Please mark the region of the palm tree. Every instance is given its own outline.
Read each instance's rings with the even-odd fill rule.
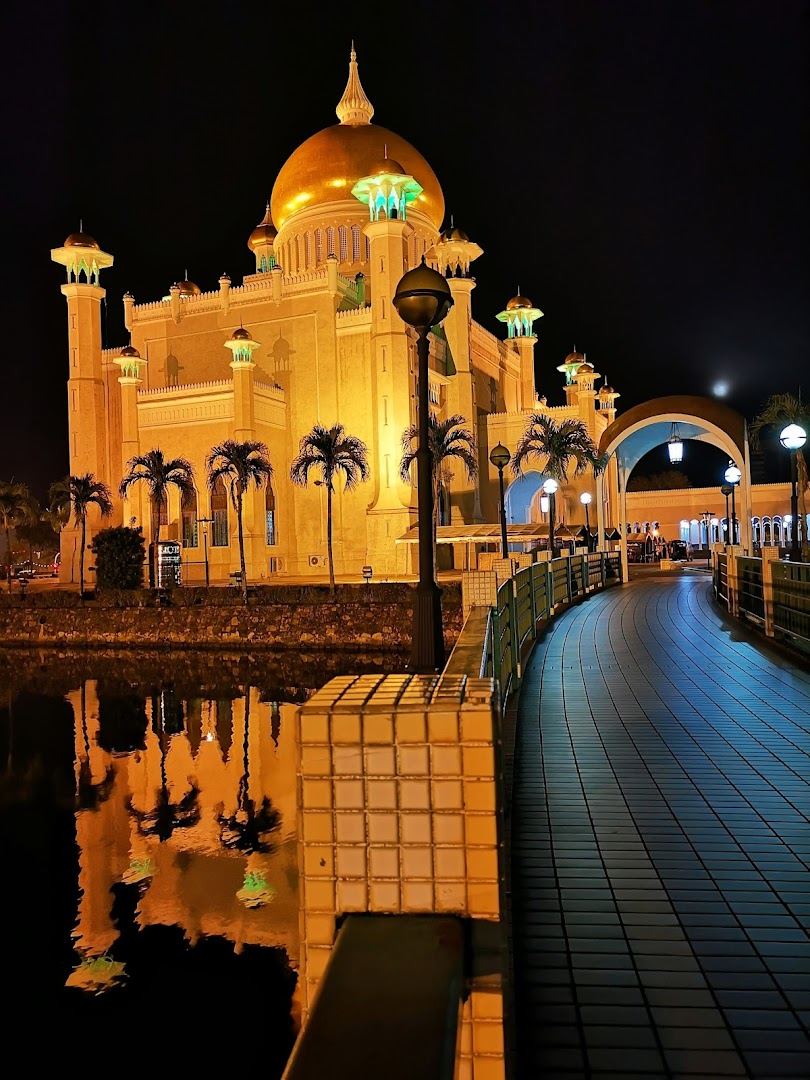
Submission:
[[[512,461],[512,471],[517,478],[522,474],[524,465],[532,458],[542,459],[544,475],[560,484],[567,482],[569,469],[573,466],[572,477],[582,475],[589,466],[596,472],[603,470],[606,464],[598,455],[598,449],[590,436],[584,423],[580,420],[566,419],[558,423],[548,415],[535,412],[528,417],[525,430],[518,441]],[[556,518],[555,497],[552,493],[549,498],[549,535],[550,557],[553,557]]]
[[[345,477],[344,491],[349,491],[368,479],[369,473],[366,444],[359,438],[346,434],[342,424],[336,424],[328,429],[317,423],[311,431],[300,439],[299,453],[292,463],[290,473],[293,483],[303,487],[307,486],[310,469],[316,468],[321,472],[321,483],[327,488],[327,538],[330,590],[335,593],[335,583],[332,538],[332,504],[335,478],[341,471]]]
[[[193,467],[184,457],[166,461],[161,449],[154,449],[142,455],[133,456],[127,464],[128,472],[123,478],[119,486],[119,493],[123,499],[132,485],[141,482],[146,484],[150,502],[153,539],[155,544],[160,540],[161,512],[167,502],[169,485],[178,489],[184,501],[192,498],[195,494]]]
[[[271,480],[274,472],[265,443],[248,440],[241,442],[229,439],[220,445],[213,447],[206,461],[209,490],[213,492],[221,480],[230,492],[231,501],[237,512],[241,575],[241,585],[243,601],[247,605],[247,583],[243,528],[243,497],[252,483],[258,490]]]
[[[460,460],[468,480],[474,480],[478,472],[476,442],[472,433],[464,426],[466,418],[460,415],[454,415],[444,420],[439,420],[431,413],[428,419],[428,441],[432,457],[433,512],[432,529],[433,557],[434,574],[437,574],[437,534],[440,497],[444,479],[449,472],[447,463],[453,458]],[[418,423],[408,427],[402,434],[402,458],[400,464],[400,478],[407,483],[411,479],[410,469],[417,456],[419,433]]]
[[[810,406],[792,393],[773,395],[767,399],[749,427],[749,437],[752,448],[759,449],[764,432],[773,427],[780,429],[791,424],[797,424],[810,433]],[[795,458],[799,514],[802,524],[802,561],[810,561],[810,545],[808,541],[806,524],[807,520],[806,493],[808,489],[808,468],[803,449],[794,450]],[[800,523],[792,522],[793,529],[798,529]]]
[[[0,523],[5,530],[8,590],[11,594],[12,549],[11,544],[11,530],[24,525],[33,521],[35,501],[26,485],[13,481],[7,482],[0,482]]]
[[[49,492],[50,509],[55,514],[72,516],[81,528],[80,565],[80,596],[84,599],[84,560],[86,541],[86,525],[88,509],[93,505],[97,506],[102,517],[110,517],[113,511],[112,497],[109,487],[101,481],[97,481],[91,472],[80,476],[71,476],[52,485]]]

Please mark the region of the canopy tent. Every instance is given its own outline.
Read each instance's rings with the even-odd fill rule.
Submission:
[[[478,524],[470,525],[459,524],[437,527],[437,543],[452,544],[468,543],[481,544],[499,543],[501,539],[501,524]],[[525,543],[548,537],[548,525],[535,523],[533,524],[507,524],[507,543]],[[419,543],[418,524],[409,528],[406,533],[397,539],[396,543]]]

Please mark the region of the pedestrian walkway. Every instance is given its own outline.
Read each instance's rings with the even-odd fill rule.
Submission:
[[[511,872],[518,1079],[720,1080],[725,1077],[810,1078],[810,785],[810,672],[759,642],[715,607],[707,577],[685,571],[679,576],[640,581],[596,595],[558,619],[527,664],[519,705],[511,826]]]

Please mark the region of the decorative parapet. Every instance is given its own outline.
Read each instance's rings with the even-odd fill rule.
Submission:
[[[372,316],[371,307],[368,306],[336,312],[337,326],[338,330],[345,330],[363,327],[370,325]]]
[[[141,390],[138,394],[139,399],[156,396],[182,396],[190,392],[203,393],[209,392],[213,393],[220,392],[224,387],[232,388],[233,384],[231,379],[178,385]]]
[[[270,397],[279,400],[284,401],[286,397],[286,393],[284,389],[277,384],[267,384],[254,380],[254,389],[262,392],[262,395]]]

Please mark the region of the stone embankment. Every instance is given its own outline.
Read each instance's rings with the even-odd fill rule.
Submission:
[[[250,589],[247,607],[234,589],[181,588],[161,595],[152,590],[101,592],[81,602],[76,592],[57,590],[29,591],[27,596],[0,594],[0,646],[76,648],[95,647],[203,648],[290,649],[314,651],[406,651],[410,648],[414,589],[411,585],[387,583],[369,586],[339,585],[333,597],[325,587],[259,586]],[[448,650],[454,645],[462,625],[461,589],[455,582],[442,588],[445,639]]]

